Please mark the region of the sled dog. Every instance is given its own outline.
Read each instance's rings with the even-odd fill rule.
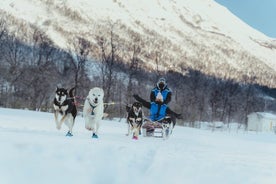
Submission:
[[[141,130],[142,122],[143,124],[143,119],[142,104],[138,102],[134,102],[130,108],[130,106],[126,106],[127,116],[128,131],[127,136],[131,134],[132,134],[133,137],[132,138],[137,140],[138,138],[138,136]]]
[[[89,93],[85,101],[83,110],[83,114],[85,121],[85,128],[92,132],[92,138],[98,138],[98,132],[101,122],[102,119],[104,115],[104,102],[103,104],[104,91],[103,89],[98,87],[93,87],[95,88],[90,89]]]
[[[74,101],[73,90],[76,88],[71,88],[68,94],[68,90],[64,88],[61,88],[57,87],[55,93],[54,104],[53,102],[54,110],[54,114],[56,125],[57,130],[61,129],[61,126],[64,121],[67,126],[68,126],[69,130],[66,135],[67,136],[73,136],[72,131],[77,113],[77,109],[75,104]],[[57,116],[61,115],[61,119],[59,121],[58,119],[59,117]]]

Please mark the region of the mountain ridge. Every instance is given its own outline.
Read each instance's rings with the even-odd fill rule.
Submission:
[[[100,2],[84,0],[76,2],[72,0],[65,1],[43,0],[36,1],[32,0],[25,0],[18,2],[10,0],[3,0],[0,12],[9,23],[11,32],[26,26],[30,33],[29,38],[34,27],[44,32],[55,45],[65,50],[72,50],[72,44],[75,37],[81,37],[91,42],[93,51],[90,57],[100,60],[100,49],[98,43],[98,37],[109,38],[111,30],[116,37],[120,57],[127,61],[134,45],[138,45],[142,48],[139,57],[143,64],[143,67],[149,70],[156,70],[158,61],[158,69],[164,71],[171,70],[182,73],[184,68],[191,68],[199,70],[205,74],[228,79],[234,79],[241,83],[246,78],[252,78],[252,82],[271,87],[276,87],[276,64],[273,60],[276,56],[276,44],[274,40],[255,30],[230,13],[229,11],[212,0],[202,2],[198,0],[149,1],[104,0]],[[24,41],[28,40],[26,32],[16,33]]]

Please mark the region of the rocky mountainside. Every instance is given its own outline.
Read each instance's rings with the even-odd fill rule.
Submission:
[[[117,55],[126,62],[130,60],[135,47],[140,47],[137,55],[145,69],[166,71],[171,70],[185,74],[187,68],[196,69],[207,75],[215,76],[225,79],[233,79],[240,82],[251,82],[276,88],[276,40],[268,37],[247,25],[222,6],[211,0],[173,0],[169,1],[157,0],[150,1],[146,0],[77,0],[22,0],[18,1],[12,0],[0,0],[0,15],[7,25],[10,33],[14,33],[18,38],[27,44],[32,45],[32,41],[34,30],[40,30],[59,48],[70,51],[74,46],[74,39],[82,38],[90,42],[91,46],[90,58],[98,61],[101,57],[101,49],[98,43],[104,39],[110,42],[112,40],[116,46]]]

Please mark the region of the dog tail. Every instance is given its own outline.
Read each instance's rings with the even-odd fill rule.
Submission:
[[[69,90],[69,94],[70,98],[72,98],[73,100],[74,96],[73,92],[75,89],[75,87],[74,87]]]
[[[145,100],[138,95],[136,94],[133,95],[133,96],[135,99],[136,100],[139,102],[145,107],[149,109],[150,109],[151,105],[151,103]]]

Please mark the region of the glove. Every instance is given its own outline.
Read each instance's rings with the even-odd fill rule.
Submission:
[[[160,102],[158,103],[162,102],[161,103],[163,102],[163,97],[161,93],[159,91],[156,97],[156,102]]]
[[[155,103],[159,105],[163,105],[163,102],[161,101],[156,101]]]

